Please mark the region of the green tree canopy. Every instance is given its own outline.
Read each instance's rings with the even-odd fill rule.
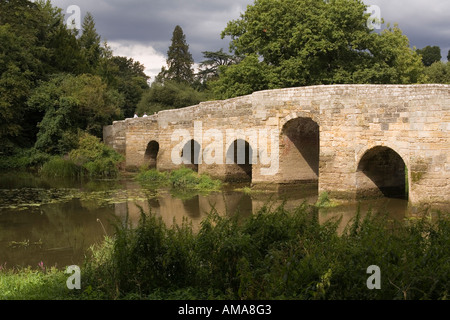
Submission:
[[[83,55],[86,60],[89,70],[92,71],[96,69],[99,63],[102,51],[101,48],[101,38],[98,34],[95,27],[95,22],[93,16],[88,11],[84,18],[82,26],[82,34],[80,38],[80,44],[82,49]]]
[[[80,129],[101,138],[103,126],[121,117],[120,105],[124,103],[123,97],[115,90],[108,89],[99,76],[85,74],[76,76],[61,74],[46,82],[37,88],[28,100],[28,107],[32,110],[36,110],[44,113],[44,117],[38,126],[39,130],[35,146],[38,150],[54,154],[62,154],[71,150],[76,144],[78,139],[77,134]]]
[[[199,92],[187,83],[182,83],[171,80],[168,80],[163,83],[157,82],[153,82],[149,90],[145,91],[136,109],[136,113],[141,116],[145,113],[149,115],[164,110],[180,108],[195,105],[202,101],[206,100],[206,97],[204,93]]]
[[[423,66],[419,55],[409,48],[409,42],[398,27],[389,28],[378,34],[367,27],[366,5],[360,0],[285,0],[281,1],[255,0],[254,4],[249,6],[239,19],[230,21],[222,33],[222,37],[231,36],[230,49],[237,55],[247,56],[239,65],[229,67],[233,72],[225,71],[214,87],[218,97],[225,98],[261,89],[323,84],[352,83],[415,83],[423,81]],[[266,75],[249,89],[236,91],[230,90],[230,83],[237,89],[249,85],[245,81],[252,81],[247,77],[241,77],[248,72],[237,72],[238,68],[248,69],[249,65],[256,67],[256,62]]]
[[[423,64],[426,66],[430,66],[434,63],[440,61],[442,57],[441,52],[441,50],[439,46],[426,46],[425,48],[416,50],[418,51],[416,52],[422,56],[422,58]]]
[[[169,46],[168,53],[167,64],[168,68],[163,68],[161,72],[158,76],[158,80],[171,80],[179,82],[186,82],[190,84],[194,81],[194,75],[193,66],[194,62],[191,54],[189,51],[189,46],[186,41],[186,38],[181,27],[177,25],[174,29],[170,47]]]
[[[125,102],[122,108],[122,112],[125,118],[132,117],[138,104],[141,99],[143,94],[149,87],[148,83],[149,77],[144,73],[145,68],[142,64],[130,58],[117,56],[112,56],[112,53],[110,56],[102,58],[99,69],[99,73],[108,84],[110,87],[115,89],[124,96]]]
[[[26,107],[26,100],[39,79],[45,76],[45,72],[48,68],[46,61],[50,50],[44,46],[49,32],[45,17],[37,4],[24,0],[11,0],[9,1],[0,1],[0,152],[8,154],[16,144],[26,145],[26,138],[29,127],[29,114]]]
[[[101,137],[102,126],[110,123],[111,119],[119,120],[121,116],[131,116],[148,86],[144,68],[140,63],[124,57],[115,57],[106,43],[100,45],[101,38],[96,31],[94,19],[88,12],[84,20],[82,34],[78,38],[78,31],[69,29],[66,24],[63,10],[53,5],[50,0],[38,0],[34,2],[26,0],[1,0],[0,5],[0,155],[15,154],[21,148],[30,148],[35,145],[42,146],[41,151],[48,147],[52,153],[68,148],[56,145],[68,140],[80,128]]]
[[[218,51],[206,51],[202,52],[205,60],[200,63],[199,67],[199,71],[196,76],[199,82],[204,83],[210,80],[218,78],[220,70],[220,67],[233,65],[239,63],[243,58],[223,52],[223,48]]]
[[[446,84],[450,84],[450,64],[449,62],[445,63],[441,61],[440,61],[433,63],[430,67],[426,68],[425,73],[428,77],[428,82],[433,83]]]

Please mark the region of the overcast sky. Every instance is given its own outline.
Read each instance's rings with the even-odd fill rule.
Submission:
[[[106,40],[113,50],[115,55],[126,56],[141,62],[146,68],[146,73],[154,78],[165,64],[166,56],[174,27],[179,24],[183,29],[192,54],[196,63],[202,61],[202,51],[216,51],[222,48],[228,52],[228,39],[221,40],[220,35],[221,31],[225,28],[228,21],[239,18],[240,13],[244,12],[247,5],[252,4],[254,0],[95,0],[51,0],[54,5],[62,8],[64,12],[72,5],[77,5],[81,10],[81,20],[88,11],[94,16],[97,32]],[[447,54],[450,49],[450,0],[363,0],[368,5],[375,5],[380,8],[382,17],[386,23],[397,23],[410,40],[411,46],[422,48],[428,45],[437,45],[441,47],[443,60],[446,60]]]

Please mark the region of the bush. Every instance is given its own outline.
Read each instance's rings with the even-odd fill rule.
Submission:
[[[144,184],[153,184],[158,186],[167,185],[168,185],[168,173],[157,171],[159,170],[153,169],[149,169],[151,170],[141,170],[137,176],[136,175],[136,179],[140,182]]]
[[[88,285],[93,288],[100,288],[105,296],[111,298],[141,298],[164,299],[170,297],[181,297],[191,299],[364,299],[447,299],[450,285],[448,277],[450,270],[448,244],[450,240],[450,217],[444,214],[433,222],[426,218],[394,223],[381,216],[369,214],[362,220],[358,214],[341,236],[337,232],[339,221],[319,223],[317,209],[304,204],[295,210],[287,211],[283,206],[273,209],[266,207],[242,222],[236,217],[221,217],[213,210],[195,235],[186,221],[180,226],[167,227],[160,218],[143,212],[139,226],[133,229],[125,225],[118,226],[112,245],[108,243],[110,255],[108,263],[96,264],[91,262]],[[366,283],[368,278],[367,269],[370,265],[380,266],[382,274],[382,290],[368,290]],[[109,274],[106,287],[104,279]]]
[[[35,169],[41,166],[50,159],[49,155],[33,148],[31,149],[21,149],[15,150],[13,154],[6,156],[0,157],[0,171],[18,170]]]
[[[56,178],[73,178],[80,177],[82,171],[80,167],[76,165],[73,161],[64,159],[59,157],[54,157],[43,165],[40,171],[41,174],[47,177]]]
[[[200,175],[191,169],[187,168],[183,168],[172,171],[169,178],[171,185],[176,189],[192,189],[206,191],[214,190],[218,190],[221,186],[221,180],[211,179],[208,175],[204,174]]]
[[[189,168],[182,168],[169,172],[160,172],[156,169],[144,170],[139,173],[136,178],[140,183],[147,187],[152,187],[156,188],[165,187],[170,187],[173,195],[180,198],[191,198],[199,193],[210,192],[220,190],[222,183],[220,180],[214,179],[205,174],[200,175]]]
[[[40,173],[48,177],[69,178],[81,177],[86,176],[94,178],[113,178],[118,176],[119,172],[119,165],[123,160],[123,156],[105,145],[97,138],[86,133],[81,133],[79,140],[79,147],[71,151],[68,158],[55,156],[42,165]]]
[[[116,177],[119,172],[118,165],[124,160],[123,156],[101,142],[100,139],[84,132],[79,139],[78,148],[70,152],[69,157],[71,160],[84,169],[86,175],[93,177]]]

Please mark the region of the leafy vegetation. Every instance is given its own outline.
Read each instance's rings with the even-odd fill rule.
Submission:
[[[117,224],[115,236],[106,238],[103,244],[94,246],[83,268],[82,290],[74,293],[68,292],[62,272],[27,269],[13,272],[0,269],[0,291],[4,299],[36,298],[41,299],[234,299],[242,300],[277,299],[340,299],[391,300],[448,299],[450,281],[448,277],[450,270],[448,244],[450,240],[450,215],[441,213],[431,219],[429,215],[397,221],[388,220],[384,215],[368,213],[363,217],[358,213],[341,235],[336,232],[340,220],[319,223],[317,209],[306,204],[288,212],[283,206],[275,208],[265,207],[244,221],[236,216],[220,216],[213,209],[196,233],[185,219],[181,225],[166,226],[159,217],[142,211],[139,225],[133,228],[125,222]],[[368,278],[367,267],[377,265],[381,270],[381,290],[368,290],[366,283]]]
[[[24,269],[14,270],[7,270],[0,268],[0,300],[20,300],[24,299],[31,300],[50,300],[73,299],[73,296],[65,285],[67,277],[62,271],[55,268],[47,268],[41,264],[38,268],[33,269],[30,267]]]
[[[73,161],[59,157],[54,157],[43,165],[40,171],[43,176],[55,178],[76,178],[81,176],[81,168],[74,163]]]
[[[139,115],[146,113],[149,115],[156,113],[162,110],[175,109],[195,105],[203,101],[207,100],[207,93],[197,91],[188,84],[186,83],[179,83],[172,80],[166,80],[163,84],[158,82],[154,82],[149,89],[144,92],[142,98],[138,104],[135,112]]]
[[[139,173],[136,177],[137,180],[144,185],[152,187],[169,187],[174,191],[180,193],[184,193],[187,191],[193,191],[194,193],[216,191],[220,190],[222,183],[220,180],[212,178],[205,174],[199,174],[188,168],[182,168],[168,172],[160,172],[156,169],[144,170]]]
[[[158,217],[143,213],[139,225],[135,230],[125,226],[117,228],[117,238],[107,244],[110,259],[107,267],[103,259],[100,267],[95,259],[89,261],[91,287],[96,287],[98,272],[105,273],[110,267],[111,283],[102,287],[107,296],[113,298],[125,298],[130,295],[146,298],[165,298],[183,295],[193,299],[221,298],[240,299],[448,299],[449,253],[447,249],[450,232],[449,215],[441,215],[433,222],[426,216],[401,222],[394,222],[370,213],[363,218],[358,214],[341,237],[336,234],[338,221],[319,224],[316,209],[304,205],[290,212],[282,206],[274,209],[265,207],[243,222],[235,217],[223,217],[212,211],[196,235],[187,222],[170,228],[166,227]],[[376,264],[382,269],[382,290],[368,290],[366,284],[368,266]]]
[[[430,66],[426,68],[425,73],[428,77],[430,83],[450,84],[450,64],[449,62],[445,63],[440,61],[434,63]]]
[[[49,0],[30,1],[24,0],[0,1],[0,84],[0,168],[22,169],[41,165],[53,155],[67,156],[70,151],[77,148],[79,130],[101,138],[103,126],[132,115],[145,89],[149,87],[147,83],[148,78],[143,71],[144,67],[139,63],[124,57],[115,57],[106,42],[101,43],[101,36],[97,33],[93,16],[89,12],[85,16],[80,34],[66,25],[63,10],[53,6]],[[32,161],[26,161],[26,154],[32,155]],[[13,160],[18,160],[15,166]]]
[[[422,56],[422,60],[424,65],[428,67],[432,65],[433,63],[441,61],[442,56],[441,54],[441,50],[439,46],[427,46],[422,49],[419,49],[415,51]]]
[[[317,201],[315,205],[316,207],[321,208],[325,208],[334,207],[338,205],[336,201],[337,200],[331,200],[328,193],[327,192],[324,192],[320,193]]]
[[[220,77],[212,86],[216,95],[225,98],[251,93],[257,90],[310,85],[366,83],[378,84],[419,83],[427,81],[423,74],[424,67],[419,54],[410,48],[408,39],[397,26],[387,28],[380,33],[370,30],[367,25],[366,5],[361,0],[327,1],[297,0],[280,1],[260,0],[249,6],[239,19],[230,21],[222,33],[222,38],[227,36],[231,37],[230,49],[238,56],[245,56],[241,63],[228,67],[222,67]]]
[[[54,157],[43,165],[40,172],[43,176],[69,178],[84,176],[99,178],[112,177],[117,177],[119,173],[119,164],[124,160],[122,156],[112,149],[101,143],[100,139],[86,133],[84,133],[79,136],[78,148],[71,151],[67,159],[59,157]]]

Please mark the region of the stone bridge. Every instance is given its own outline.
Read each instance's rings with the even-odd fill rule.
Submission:
[[[163,111],[145,118],[137,118],[118,121],[104,128],[104,142],[126,156],[126,167],[155,167],[160,170],[171,170],[184,165],[227,181],[238,180],[248,180],[253,184],[265,187],[300,182],[314,182],[318,184],[318,192],[326,191],[334,198],[351,198],[379,196],[408,198],[412,204],[430,204],[448,207],[450,203],[450,85],[331,85],[281,89],[256,92],[250,95],[221,101],[202,102],[198,105],[180,109]]]

